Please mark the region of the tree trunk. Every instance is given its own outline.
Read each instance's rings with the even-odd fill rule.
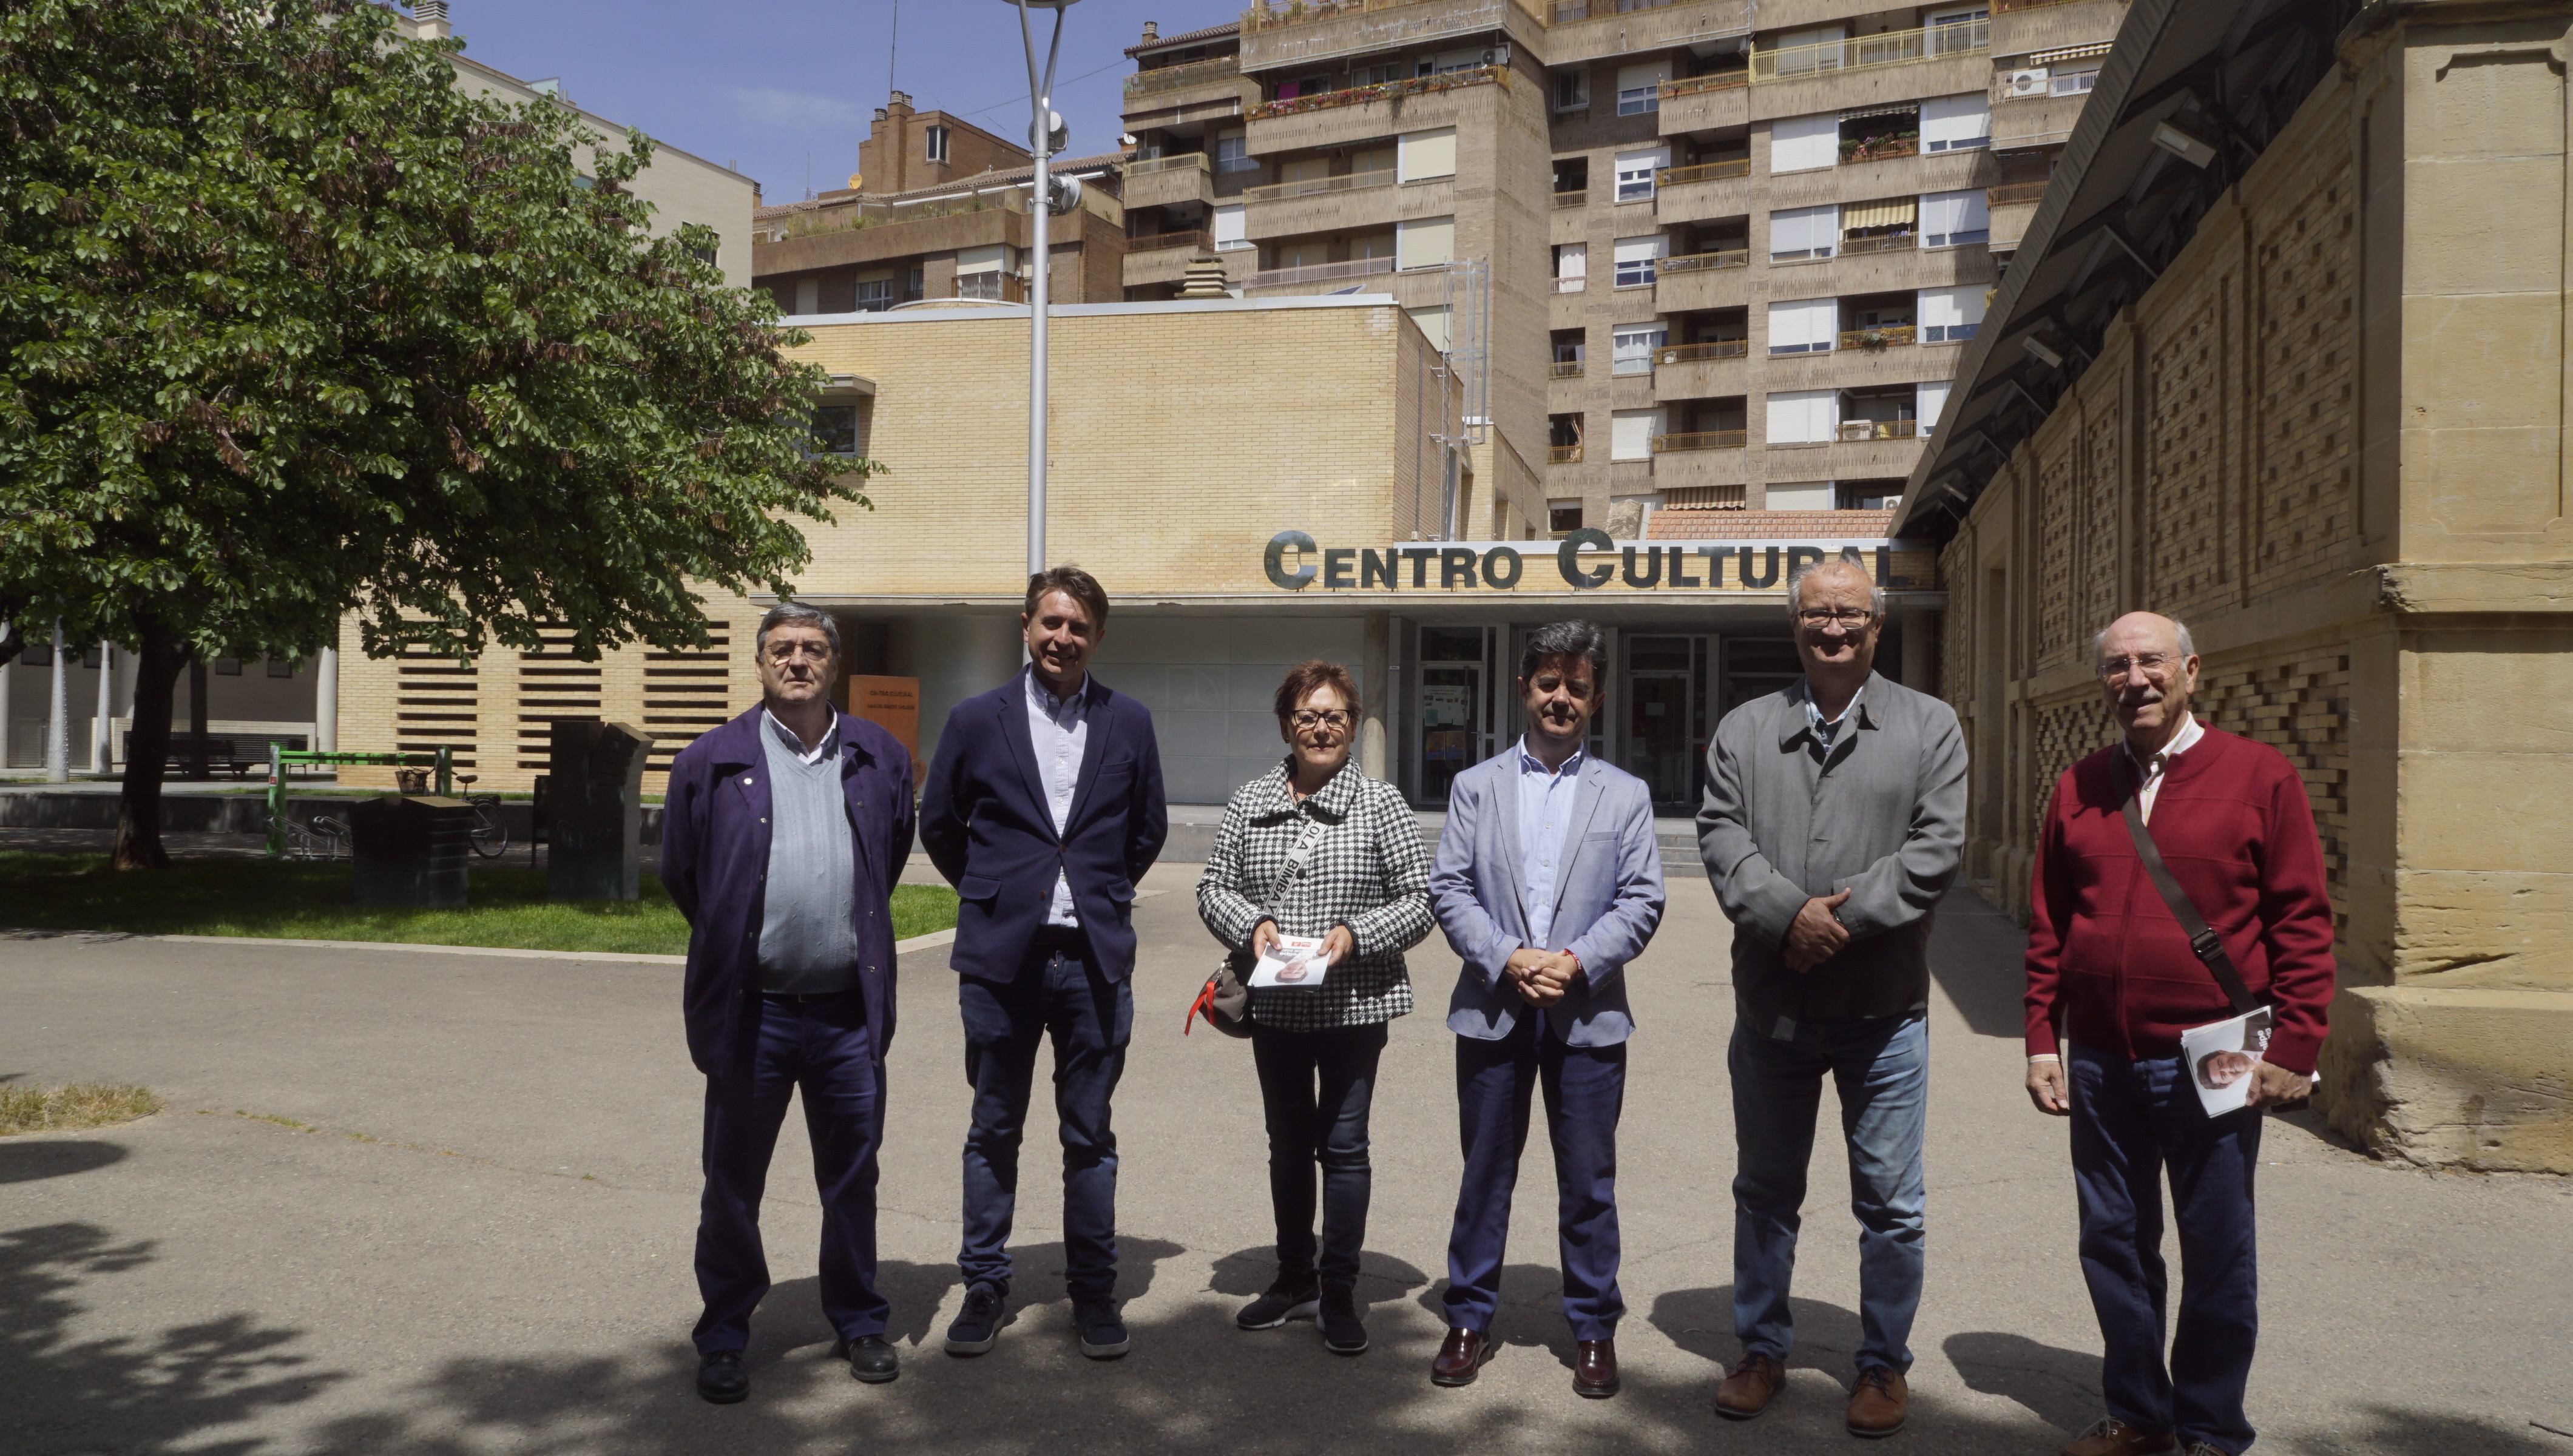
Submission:
[[[209,741],[209,678],[207,666],[203,660],[192,658],[188,664],[191,704],[188,776],[193,781],[211,780]]]
[[[120,818],[111,855],[112,869],[168,869],[170,861],[161,841],[162,787],[170,742],[176,685],[179,674],[188,663],[188,655],[157,619],[147,618],[142,622],[133,707],[129,759],[122,785]]]

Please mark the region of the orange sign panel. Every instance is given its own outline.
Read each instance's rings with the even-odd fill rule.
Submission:
[[[917,766],[919,755],[919,679],[911,677],[852,675],[845,680],[846,708],[852,715],[885,728],[912,754]]]

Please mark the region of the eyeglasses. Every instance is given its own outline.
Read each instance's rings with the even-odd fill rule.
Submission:
[[[1809,626],[1819,627],[1837,622],[1844,627],[1860,626],[1875,615],[1869,610],[1851,607],[1835,608],[1812,608],[1800,609],[1797,614],[1800,621]]]
[[[2164,678],[2176,664],[2178,659],[2172,655],[2159,653],[2147,653],[2104,659],[2099,668],[2102,679],[2110,681],[2122,680],[2128,676],[2131,668],[2141,670],[2147,679],[2158,681]]]
[[[1293,713],[1289,720],[1293,728],[1299,731],[1310,731],[1318,728],[1343,729],[1349,726],[1352,721],[1351,715],[1343,710],[1303,710]]]
[[[770,661],[782,663],[799,656],[808,657],[818,662],[828,660],[832,654],[828,644],[800,641],[779,641],[770,645],[766,654]]]

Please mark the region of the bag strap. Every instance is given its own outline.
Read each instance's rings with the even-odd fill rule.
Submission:
[[[2148,831],[2141,806],[2142,779],[2130,755],[2122,746],[2119,757],[2126,790],[2122,812],[2138,854],[2165,906],[2189,938],[2192,951],[2223,990],[2237,1015],[2246,1015],[2258,1009],[2259,1003],[2249,994],[2221,942],[2168,868]]]
[[[1307,815],[1304,827],[1288,853],[1272,888],[1263,918],[1275,920],[1277,910],[1293,883],[1301,874],[1322,837],[1332,826],[1317,814]]]

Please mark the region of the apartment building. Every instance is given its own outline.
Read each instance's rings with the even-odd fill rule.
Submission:
[[[773,294],[782,312],[800,316],[872,313],[932,300],[1024,304],[1029,296],[1037,233],[1029,205],[1034,161],[1029,151],[943,111],[917,112],[907,94],[896,90],[875,113],[851,184],[802,201],[759,208],[754,217],[751,282]],[[1122,298],[1125,209],[1119,198],[1123,152],[1052,160],[1049,172],[1079,181],[1083,197],[1076,211],[1047,220],[1050,299],[1059,304],[1117,302]]]
[[[1661,4],[1571,0],[1291,0],[1230,24],[1163,38],[1148,27],[1127,86],[1129,299],[1167,297],[1189,253],[1210,248],[1245,298],[1365,290],[1390,294],[1454,353],[1459,387],[1487,401],[1489,446],[1470,451],[1468,469],[1496,487],[1455,491],[1451,534],[1508,537],[1602,526],[1618,537],[1647,535],[1644,517],[1668,511],[1871,510],[1893,505],[1944,402],[1957,358],[2034,208],[2125,12],[2122,0],[2016,0],[1874,9],[1826,0]],[[1649,534],[1720,535],[1723,523],[1668,521]]]

